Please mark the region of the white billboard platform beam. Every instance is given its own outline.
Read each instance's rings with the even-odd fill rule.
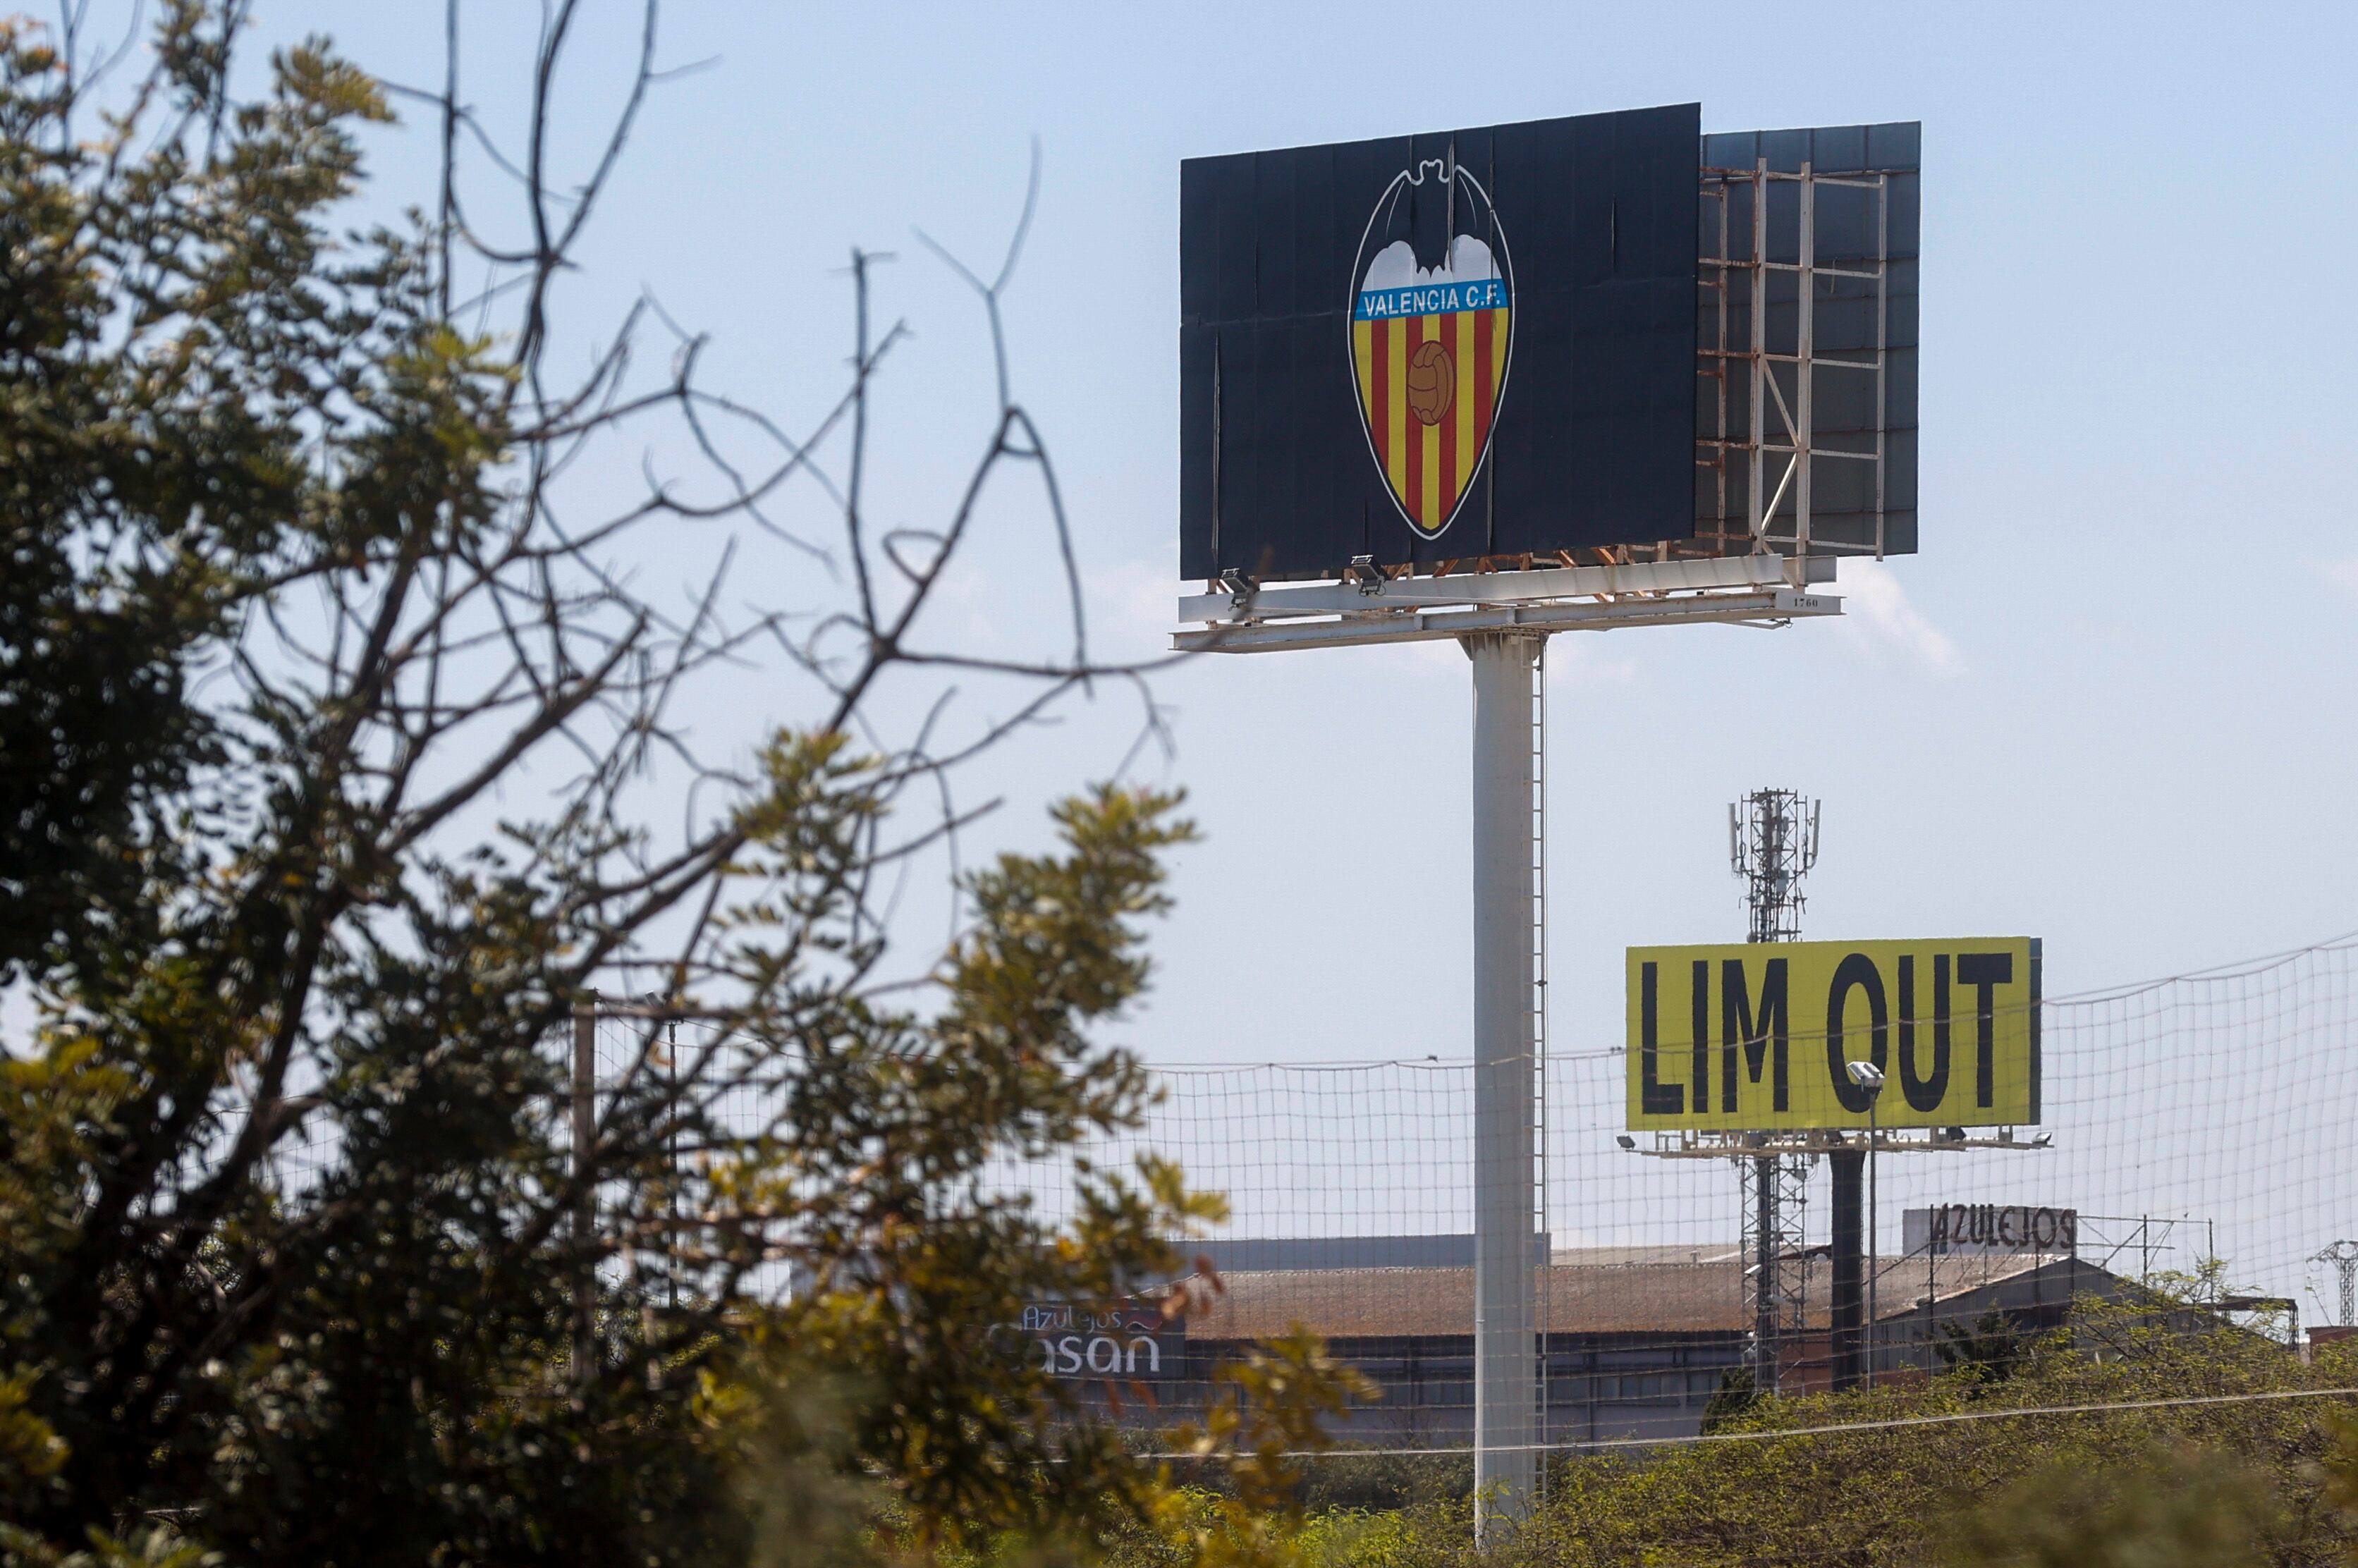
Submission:
[[[1801,619],[1840,615],[1843,601],[1840,597],[1780,588],[1654,598],[1513,603],[1457,610],[1385,610],[1319,621],[1286,621],[1208,626],[1173,633],[1173,648],[1184,652],[1251,653],[1313,647],[1357,646],[1466,637],[1486,633],[1543,635],[1558,632],[1599,631],[1639,625],[1729,623],[1777,627]]]
[[[1789,587],[1800,589],[1835,579],[1834,557],[1765,554],[1444,576],[1406,577],[1184,595],[1177,600],[1181,622],[1248,623],[1288,618],[1452,606],[1531,602],[1601,596],[1653,595],[1732,589]]]

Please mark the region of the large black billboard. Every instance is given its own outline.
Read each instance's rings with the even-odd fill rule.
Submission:
[[[1362,555],[1389,567],[1692,537],[1695,531],[1698,106],[1691,104],[1183,162],[1181,180],[1182,576],[1204,579],[1236,570],[1257,579],[1336,575]]]

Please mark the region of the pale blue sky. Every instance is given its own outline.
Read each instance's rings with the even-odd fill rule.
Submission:
[[[661,56],[711,66],[659,92],[592,243],[584,304],[618,303],[644,282],[713,346],[718,378],[793,422],[830,396],[848,344],[842,261],[854,244],[894,251],[883,297],[917,334],[887,382],[880,470],[887,510],[934,517],[983,430],[990,374],[975,313],[911,229],[979,259],[1001,242],[1019,206],[1031,137],[1045,160],[1039,219],[1009,304],[1018,386],[1059,453],[1103,635],[1123,650],[1152,650],[1169,629],[1174,579],[1176,166],[1188,156],[1698,99],[1707,131],[1917,118],[1925,123],[1921,556],[1844,576],[1850,618],[1773,633],[1704,627],[1559,639],[1551,656],[1558,1044],[1592,1049],[1618,1036],[1624,945],[1735,938],[1743,927],[1725,859],[1725,803],[1749,786],[1783,784],[1825,798],[1825,840],[1804,931],[1822,936],[2023,932],[2046,937],[2050,992],[2114,984],[2283,948],[2357,927],[2358,539],[2352,492],[2358,319],[2346,298],[2358,233],[2351,160],[2358,7],[2334,6],[1354,5],[1035,7],[673,5]],[[1463,1055],[1467,1049],[1466,671],[1454,648],[1211,659],[1163,678],[1179,751],[1139,771],[1189,786],[1206,841],[1182,856],[1158,989],[1130,1033],[1167,1061]],[[438,74],[438,5],[267,3],[265,33],[327,30],[373,69],[421,82]],[[1132,708],[1109,697],[1001,770],[1008,839],[1036,840],[1030,802],[1115,767],[1133,738]],[[1046,610],[1045,557],[1012,515],[945,631],[1010,644]],[[494,124],[512,117],[515,69],[492,58],[533,6],[478,5],[470,95]],[[592,97],[622,59],[628,7],[609,5],[585,36],[580,84]],[[702,719],[715,741],[804,711],[783,683],[770,702],[718,706]],[[421,176],[423,146],[388,142],[378,156],[395,179]]]

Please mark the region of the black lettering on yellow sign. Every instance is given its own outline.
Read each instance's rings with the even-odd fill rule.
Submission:
[[[1709,1068],[1709,986],[1708,965],[1702,959],[1692,964],[1691,983],[1691,1083],[1693,1098],[1693,1108],[1698,1113],[1708,1110]]]
[[[1722,960],[1724,1108],[1732,1111],[1737,1107],[1737,1059],[1740,1049],[1750,1084],[1758,1086],[1763,1077],[1764,1055],[1773,1052],[1771,1088],[1773,1108],[1781,1112],[1788,1108],[1789,1096],[1786,960],[1772,957],[1765,962],[1756,1022],[1747,983],[1745,962],[1739,959]]]
[[[1871,1097],[1866,1088],[1849,1081],[1844,1029],[1850,994],[1855,989],[1863,990],[1871,1018],[1869,1059],[1877,1068],[1888,1071],[1888,1012],[1879,972],[1867,954],[1854,952],[1846,955],[1836,968],[1827,1000],[1826,1050],[1829,1077],[1840,1104],[1854,1115],[1866,1116]]]
[[[1915,960],[1913,954],[1901,954],[1898,964],[1899,1083],[1909,1107],[1920,1111],[1936,1110],[1946,1092],[1952,1041],[1949,1018],[1950,955],[1942,952],[1932,957],[1933,991],[1930,1070],[1920,1074],[1916,1052],[1917,1022],[1914,982]]]
[[[1865,1126],[1871,1093],[1849,1078],[1849,1063],[1870,1060],[1887,1076],[1875,1115],[1886,1126],[2026,1124],[2038,1120],[2039,946],[2034,938],[1971,941],[1777,944],[1629,950],[1628,1122],[1632,1129],[1776,1130]],[[1665,1007],[1664,979],[1683,974],[1687,1007]],[[1970,1014],[1972,1071],[1952,1064],[1966,1022]]]
[[[1642,984],[1643,1033],[1642,1056],[1642,1105],[1646,1115],[1678,1115],[1684,1107],[1683,1090],[1676,1086],[1663,1086],[1657,1081],[1658,1030],[1658,993],[1657,965],[1644,965]]]
[[[2012,980],[2012,955],[2004,953],[1973,953],[1959,955],[1957,973],[1961,984],[1976,989],[1975,1104],[1985,1108],[1994,1103],[1994,1004],[1992,997],[1996,988]]]

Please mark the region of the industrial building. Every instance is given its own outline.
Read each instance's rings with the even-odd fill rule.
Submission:
[[[1235,1241],[1209,1249],[1220,1288],[1204,1286],[1182,1325],[1157,1333],[1149,1355],[1138,1324],[1117,1380],[1145,1383],[1152,1400],[1112,1400],[1127,1420],[1181,1421],[1200,1411],[1217,1363],[1297,1325],[1323,1335],[1334,1355],[1357,1368],[1380,1391],[1335,1431],[1347,1443],[1466,1444],[1474,1421],[1474,1242],[1471,1235]],[[1554,1443],[1679,1437],[1699,1433],[1710,1398],[1747,1358],[1754,1310],[1738,1247],[1556,1248],[1535,1286],[1544,1379],[1543,1441]],[[2006,1256],[1907,1256],[1881,1260],[1870,1358],[1881,1376],[1918,1377],[1942,1364],[1934,1346],[1948,1324],[1968,1332],[1994,1308],[2020,1334],[2058,1327],[2076,1297],[2123,1298],[2135,1283],[2065,1253]],[[1830,1264],[1823,1255],[1809,1260],[1804,1330],[1779,1346],[1786,1391],[1819,1391],[1831,1385]],[[1065,1360],[1097,1402],[1117,1346],[1109,1341],[1092,1369],[1085,1335]]]

